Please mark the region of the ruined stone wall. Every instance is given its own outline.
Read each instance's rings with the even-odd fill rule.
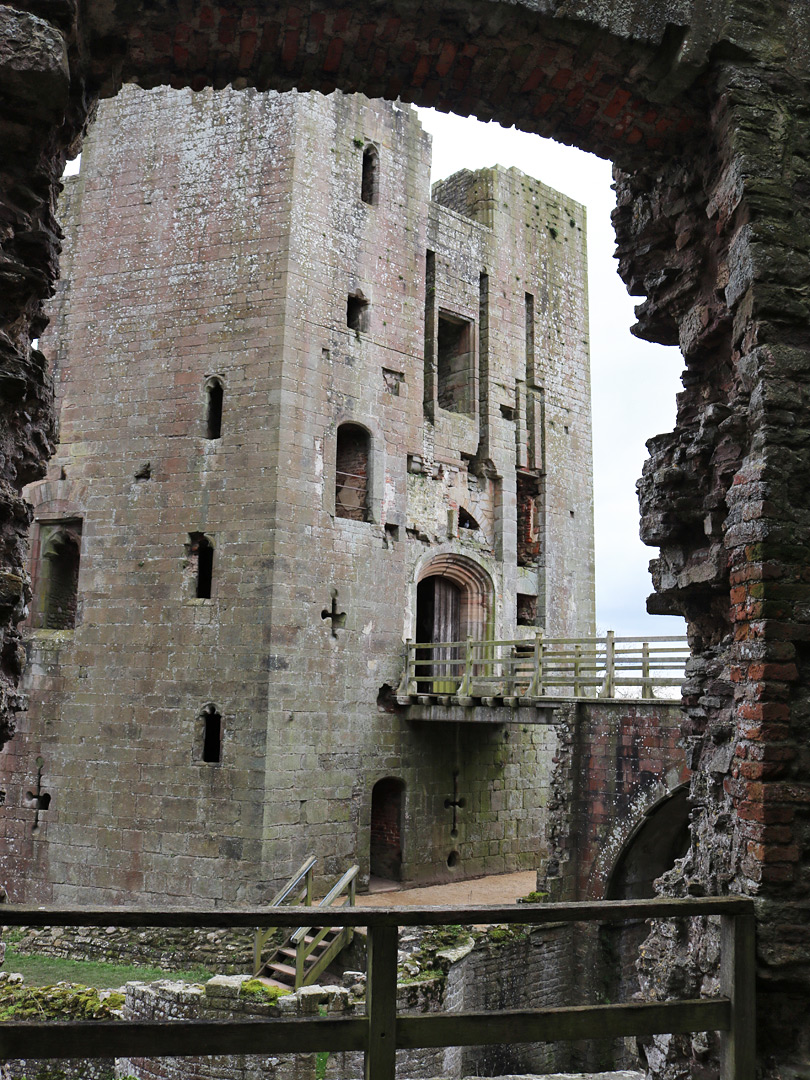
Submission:
[[[0,175],[2,273],[2,529],[4,645],[0,657],[0,738],[7,739],[21,701],[16,690],[22,656],[13,627],[27,600],[24,537],[28,516],[19,488],[39,476],[53,444],[46,364],[30,342],[44,327],[41,304],[55,280],[60,239],[53,213],[64,157],[76,145],[96,94],[111,95],[127,80],[183,86],[342,87],[468,112],[560,138],[613,159],[618,166],[620,271],[632,294],[648,297],[639,309],[639,334],[682,346],[689,366],[675,434],[656,441],[644,491],[645,537],[665,550],[655,578],[665,609],[687,613],[696,659],[689,705],[696,796],[695,850],[672,891],[739,891],[760,898],[762,1065],[805,1069],[810,1050],[795,1017],[802,1017],[810,968],[805,910],[808,870],[804,597],[806,476],[802,444],[806,418],[806,153],[810,13],[804,0],[655,4],[579,0],[565,4],[419,3],[395,0],[380,11],[313,5],[308,13],[240,2],[187,10],[165,0],[138,3],[22,0],[0,8],[3,163]],[[681,973],[679,943],[662,942],[661,982]],[[712,944],[702,932],[695,937],[695,957]]]
[[[266,615],[262,542],[275,499],[271,457],[278,445],[279,341],[286,218],[290,139],[290,103],[251,95],[185,97],[184,108],[199,120],[181,132],[160,106],[166,92],[146,99],[131,92],[111,110],[86,146],[87,170],[74,180],[68,223],[71,258],[48,344],[59,389],[61,448],[44,483],[31,493],[39,517],[60,516],[68,504],[84,521],[80,574],[81,614],[73,634],[36,633],[30,646],[32,756],[42,755],[55,827],[43,820],[38,840],[30,815],[7,847],[5,877],[21,889],[25,880],[40,880],[41,896],[79,902],[91,895],[119,903],[137,893],[208,901],[224,895],[219,859],[258,862],[264,777],[262,761],[266,676],[255,651]],[[213,701],[223,714],[226,769],[193,762],[200,710]],[[187,545],[192,531],[209,533],[215,549],[213,598],[197,600],[187,565]],[[250,200],[224,130],[262,131]],[[216,373],[225,385],[224,439],[205,439],[205,381]],[[224,329],[249,322],[260,303],[264,358],[256,362],[256,343]],[[17,762],[13,771],[21,788],[31,784],[29,762]],[[21,800],[9,793],[10,814],[21,814]],[[228,553],[244,545],[245,557],[235,562]],[[57,695],[37,693],[42,683]]]
[[[559,741],[549,795],[549,856],[538,877],[538,888],[547,891],[552,901],[632,898],[628,895],[608,895],[612,872],[650,810],[688,781],[689,773],[680,740],[682,713],[678,705],[671,702],[650,703],[639,700],[583,701],[562,706],[554,712]]]
[[[536,866],[545,848],[545,785],[557,739],[553,728],[410,724],[391,702],[403,665],[403,639],[415,634],[417,583],[438,555],[485,581],[479,632],[514,638],[517,594],[539,596],[553,563],[561,579],[548,619],[558,633],[583,634],[593,629],[592,529],[582,213],[573,203],[513,171],[468,175],[464,183],[492,193],[486,222],[429,202],[429,142],[411,109],[342,96],[128,91],[102,109],[66,205],[69,257],[45,347],[52,359],[61,402],[61,443],[45,481],[28,488],[37,520],[83,519],[77,624],[73,631],[30,631],[28,685],[33,703],[20,739],[7,750],[7,872],[15,895],[69,902],[159,896],[162,902],[261,902],[313,851],[324,884],[357,860],[368,875],[372,788],[386,776],[404,781],[401,877],[425,881]],[[435,358],[427,306],[428,249],[434,253],[434,313],[466,322],[471,396],[457,412],[428,399]],[[336,431],[348,422],[368,432],[367,521],[336,513]],[[547,476],[544,566],[517,567],[516,466]],[[208,438],[208,393],[213,378],[223,386],[222,435]],[[205,714],[222,716],[221,761],[205,760]],[[370,146],[378,155],[376,200],[362,200],[362,157]],[[50,805],[36,818],[26,796],[37,778],[37,756]],[[202,542],[214,552],[209,596],[200,594]],[[567,234],[556,243],[548,229],[563,207]],[[362,324],[350,325],[354,303],[362,303]],[[528,323],[526,292],[538,298]],[[540,388],[529,402],[527,372]]]
[[[514,169],[492,168],[473,173],[463,171],[434,187],[435,217],[441,221],[449,216],[445,208],[483,224],[488,277],[487,334],[481,357],[482,407],[480,456],[493,463],[502,485],[502,519],[499,539],[515,584],[507,592],[511,620],[513,595],[537,596],[538,622],[549,636],[585,635],[595,633],[592,499],[590,381],[587,323],[581,318],[588,305],[584,209],[572,200]],[[526,552],[526,535],[518,536],[518,523],[535,517],[537,555]],[[504,378],[503,354],[512,355],[510,378]],[[524,504],[538,491],[537,510]],[[509,281],[510,288],[500,289],[497,283]]]

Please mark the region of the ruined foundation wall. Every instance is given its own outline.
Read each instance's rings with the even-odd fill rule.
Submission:
[[[681,741],[682,712],[679,704],[671,701],[651,702],[630,699],[611,701],[583,701],[554,710],[559,742],[549,786],[549,857],[538,873],[538,888],[547,892],[552,901],[639,898],[642,893],[611,893],[611,880],[624,852],[649,814],[689,781],[689,771]]]

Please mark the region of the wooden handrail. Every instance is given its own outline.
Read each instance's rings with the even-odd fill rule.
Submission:
[[[282,888],[278,891],[270,902],[270,908],[281,906],[291,895],[297,900],[303,900],[306,906],[312,906],[312,870],[317,860],[316,856],[310,854]],[[275,929],[276,925],[271,925],[268,929],[256,928],[254,933],[253,948],[253,975],[257,976],[276,954],[289,940],[289,934],[282,942],[278,943],[272,955],[266,961],[262,960],[262,950]],[[299,888],[303,880],[303,888]]]
[[[441,697],[456,696],[463,705],[480,696],[536,700],[545,697],[549,691],[568,690],[574,698],[596,693],[599,698],[614,698],[618,687],[640,688],[643,700],[653,699],[655,687],[680,687],[686,675],[674,676],[670,672],[683,672],[690,654],[686,637],[665,636],[638,638],[616,637],[611,630],[603,637],[567,638],[549,638],[540,633],[525,639],[424,642],[406,641],[406,664],[397,694],[402,700],[425,694]]]
[[[339,1019],[313,1017],[242,1022],[200,1021],[0,1023],[0,1060],[121,1057],[288,1053],[351,1050],[364,1051],[368,1080],[394,1080],[394,1049],[537,1041],[557,1041],[712,1030],[721,1032],[721,1080],[755,1080],[754,969],[754,903],[748,898],[718,897],[567,904],[368,909],[330,908],[331,922],[344,927],[366,925],[369,933],[369,968],[366,1017]],[[721,921],[721,996],[696,1000],[414,1016],[399,1016],[396,1011],[397,927],[491,923],[616,922],[642,918],[678,918],[719,914]],[[39,908],[11,905],[3,907],[2,918],[7,925],[238,926],[255,925],[258,910],[139,910],[116,908]],[[263,918],[272,925],[289,926],[311,908],[260,909]]]
[[[331,921],[329,926],[320,927],[313,936],[313,926],[301,926],[290,935],[289,941],[295,948],[296,955],[295,976],[295,990],[306,983],[312,983],[328,966],[331,962],[352,940],[353,928],[345,926],[325,951],[308,970],[306,966],[306,961],[329,935],[331,928]],[[359,872],[359,865],[354,865],[345,872],[317,906],[318,910],[332,908],[340,897],[346,894],[345,906],[353,907],[355,903],[356,887],[356,879]]]

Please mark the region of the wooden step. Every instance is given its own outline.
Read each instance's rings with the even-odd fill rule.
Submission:
[[[267,976],[258,976],[258,981],[265,985],[281,989],[288,990],[290,989],[290,984],[285,982],[280,981]]]
[[[285,977],[290,977],[294,982],[296,972],[295,967],[274,961],[268,966],[272,971],[280,974]]]

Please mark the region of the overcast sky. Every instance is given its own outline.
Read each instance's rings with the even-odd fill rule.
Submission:
[[[634,487],[646,456],[645,439],[673,428],[675,417],[675,395],[680,389],[681,356],[678,349],[652,345],[632,337],[628,328],[635,322],[633,307],[641,299],[629,297],[617,273],[610,213],[615,203],[610,164],[582,151],[497,125],[419,109],[422,124],[433,136],[433,180],[441,179],[462,168],[479,168],[496,164],[517,168],[581,202],[587,207],[594,446],[597,601],[597,624],[600,632],[610,629],[623,636],[685,633],[683,619],[646,615],[645,600],[652,588],[646,565],[658,552],[642,545],[638,537],[638,506]]]

